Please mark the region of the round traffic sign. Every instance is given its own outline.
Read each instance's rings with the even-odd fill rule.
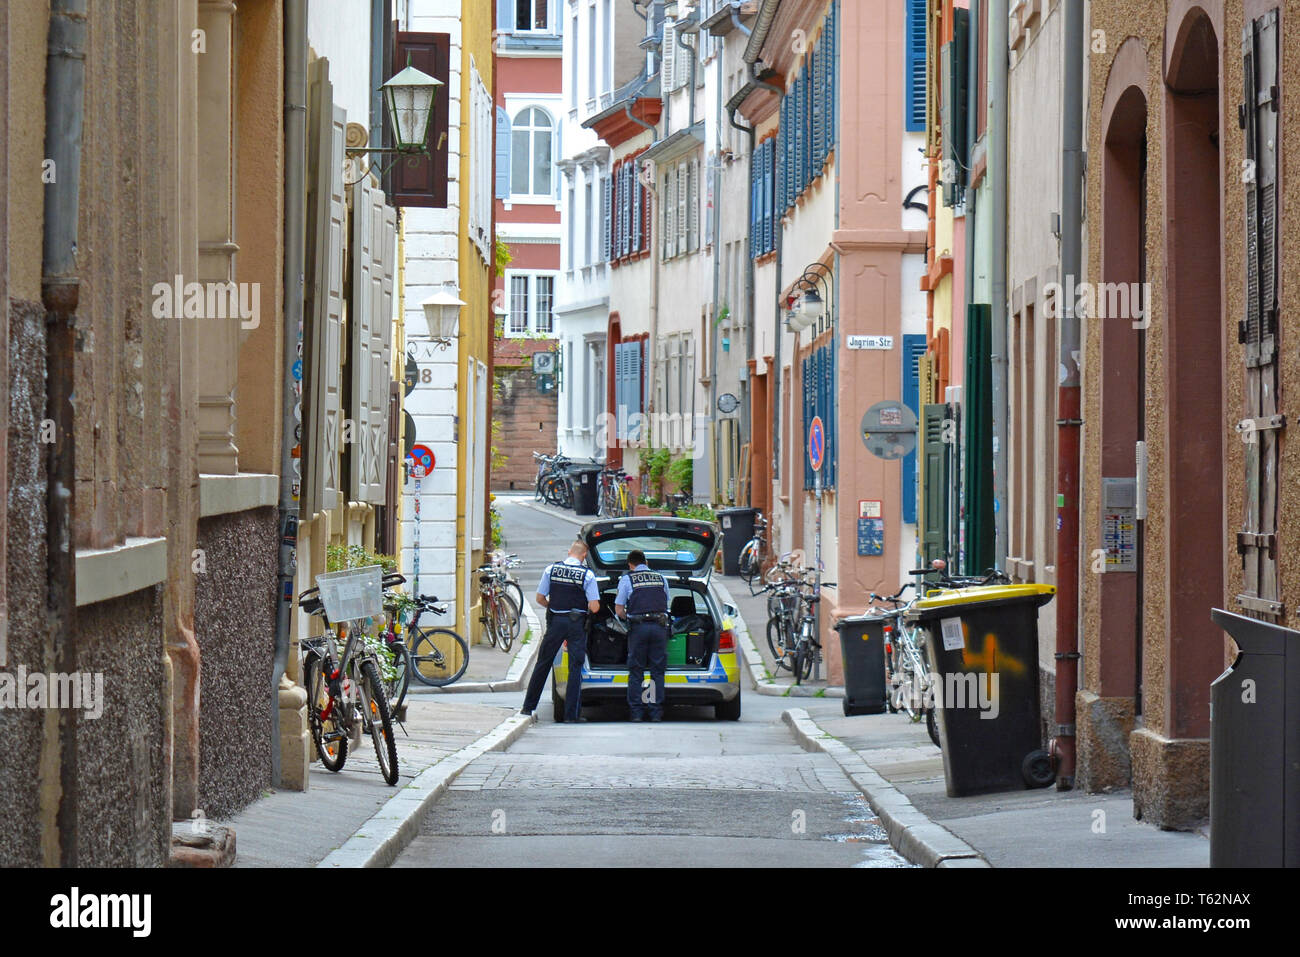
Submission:
[[[825,438],[823,422],[819,416],[815,416],[812,421],[809,432],[808,441],[808,452],[810,465],[814,471],[820,471],[824,462],[825,452]]]
[[[437,462],[431,449],[422,444],[415,444],[407,456],[410,461],[413,474],[417,472],[421,477],[429,475]]]

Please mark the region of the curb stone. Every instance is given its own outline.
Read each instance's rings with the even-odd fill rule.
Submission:
[[[833,737],[827,736],[801,707],[782,712],[782,719],[791,729],[800,745],[807,751],[820,751],[832,757],[864,796],[885,827],[892,846],[908,860],[925,867],[965,867],[986,868],[991,867],[977,850],[917,809],[905,795],[886,780],[859,753]]]
[[[735,633],[740,647],[740,653],[748,671],[753,689],[759,694],[784,697],[819,697],[829,699],[843,699],[846,691],[840,686],[812,687],[804,685],[796,685],[791,682],[779,682],[765,675],[766,665],[753,640],[748,626],[729,590],[722,582],[713,581],[712,585],[721,600],[737,608]]]
[[[534,717],[516,713],[505,719],[494,729],[467,746],[428,767],[402,788],[373,816],[358,828],[344,844],[330,853],[316,866],[320,868],[385,867],[390,866],[417,834],[425,813],[469,764],[488,751],[507,750],[534,722]]]
[[[460,682],[444,687],[410,687],[408,694],[488,693],[495,692],[519,691],[524,689],[541,644],[542,632],[539,619],[530,602],[525,597],[523,613],[527,630],[531,635],[527,643],[518,647],[505,677],[501,680],[486,682]]]

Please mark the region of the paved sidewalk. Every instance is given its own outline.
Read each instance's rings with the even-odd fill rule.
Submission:
[[[1208,834],[1165,831],[1133,819],[1131,793],[1128,789],[1096,794],[1047,788],[956,798],[947,797],[940,749],[930,743],[923,723],[913,724],[900,714],[843,717],[838,702],[806,700],[793,707],[805,709],[813,724],[806,739],[795,729],[806,747],[817,747],[819,735],[829,735],[847,747],[835,757],[844,765],[861,760],[869,772],[854,780],[883,819],[888,805],[909,805],[938,829],[913,830],[911,846],[894,845],[911,859],[932,866],[948,857],[953,860],[941,866],[966,866],[979,863],[960,850],[966,845],[994,867],[1106,867],[1110,868],[1209,867]],[[796,710],[787,722],[800,715]],[[900,821],[908,812],[903,806]]]
[[[312,763],[308,792],[272,791],[231,819],[214,822],[234,828],[236,835],[236,867],[312,867],[342,845],[428,768],[487,737],[514,718],[518,702],[503,700],[500,705],[466,701],[461,698],[408,698],[405,734],[400,726],[397,733],[400,778],[397,785],[389,788],[382,779],[369,735],[349,754],[344,769],[336,774],[325,770],[319,762]]]

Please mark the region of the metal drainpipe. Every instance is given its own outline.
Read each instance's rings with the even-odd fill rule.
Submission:
[[[675,32],[675,39],[678,47],[692,54],[688,94],[689,99],[688,114],[689,119],[688,128],[694,127],[696,117],[696,88],[698,53],[694,48],[684,42],[684,34],[680,32]]]
[[[1056,669],[1055,702],[1056,734],[1052,749],[1057,759],[1057,790],[1073,789],[1076,763],[1075,702],[1078,669],[1079,490],[1081,411],[1081,385],[1079,363],[1081,329],[1072,294],[1062,296],[1059,355],[1057,497],[1059,531],[1056,563]],[[1064,48],[1061,259],[1061,282],[1064,289],[1073,290],[1080,277],[1082,254],[1082,191],[1085,160],[1082,141],[1084,81],[1084,0],[1064,0]]]
[[[992,354],[991,358],[993,431],[997,444],[994,454],[995,543],[994,561],[997,568],[1005,567],[1008,550],[1008,403],[1007,274],[1008,194],[1007,189],[1008,151],[1008,20],[1005,14],[1005,1],[990,7],[988,47],[989,99],[994,105],[987,144],[988,172],[990,177],[992,229]]]
[[[780,478],[781,432],[781,399],[780,384],[781,380],[783,331],[781,323],[784,311],[780,296],[783,261],[783,231],[780,227],[780,221],[784,214],[784,210],[777,211],[774,198],[774,227],[777,298],[774,326],[774,374],[769,389],[773,397],[773,428],[771,470],[769,476],[769,482]],[[783,88],[759,79],[760,72],[756,64],[751,64],[751,74],[756,85],[773,93],[780,99],[786,94]],[[770,534],[775,533],[769,522]],[[798,346],[796,337],[796,355]]]
[[[56,423],[55,441],[47,445],[46,548],[46,646],[53,651],[55,672],[72,675],[78,671],[78,626],[75,596],[75,548],[73,522],[75,503],[75,315],[80,297],[76,265],[87,24],[87,0],[52,0],[50,7],[45,104],[45,152],[59,176],[45,187],[41,299],[46,312],[46,417]],[[79,863],[78,806],[78,710],[66,707],[58,712],[59,791],[55,813],[56,844],[44,848],[46,866],[76,867]]]
[[[645,353],[645,380],[642,401],[649,410],[650,394],[654,382],[652,361],[655,353],[654,345],[657,341],[657,332],[659,285],[658,279],[660,263],[658,244],[652,237],[647,237],[650,243],[652,256],[652,276],[650,310],[650,328]],[[632,106],[651,78],[647,74],[636,92],[628,97],[625,113],[628,119],[651,132],[653,142],[658,136],[656,126],[637,117],[632,112]],[[652,181],[647,187],[647,192],[650,197],[658,197],[656,183]],[[649,218],[651,226],[657,221],[657,212],[652,206]],[[636,175],[639,181],[641,173],[641,162],[638,158],[635,162]],[[646,425],[643,420],[639,429],[646,429]],[[638,437],[644,438],[644,432],[638,431]]]
[[[713,168],[709,171],[713,185],[712,191],[713,231],[712,239],[713,251],[713,269],[711,307],[708,312],[710,325],[709,387],[709,403],[707,409],[710,422],[716,423],[714,416],[717,406],[717,383],[718,331],[717,312],[720,287],[721,247],[721,124],[715,124],[715,147],[713,153]],[[719,461],[717,435],[715,431],[710,444],[711,467],[710,494],[711,502],[716,505],[719,501]],[[720,116],[722,111],[722,81],[721,56],[716,63],[717,77],[716,81],[715,116]],[[696,425],[692,421],[692,435]]]
[[[746,256],[745,277],[745,300],[746,340],[745,363],[754,358],[755,336],[755,268],[753,256]],[[752,425],[749,406],[752,392],[747,378],[744,384],[744,399],[741,404],[741,444],[751,443]],[[731,108],[728,112],[730,125],[747,135],[750,175],[752,180],[753,159],[756,148],[756,129],[751,126],[744,126],[736,121],[736,108]],[[753,188],[747,191],[747,222],[753,223]],[[751,468],[750,500],[746,504],[752,504],[752,472]]]
[[[271,693],[271,745],[273,786],[282,786],[279,709],[279,686],[288,664],[299,517],[298,501],[294,494],[295,480],[300,478],[300,459],[293,457],[301,415],[300,382],[294,375],[302,334],[305,257],[305,192],[307,92],[306,85],[307,42],[306,0],[286,0],[284,27],[285,59],[285,223],[284,288],[285,292],[279,509],[280,543],[276,625]]]

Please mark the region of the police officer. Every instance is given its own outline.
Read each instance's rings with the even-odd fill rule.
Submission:
[[[537,591],[537,603],[547,609],[547,627],[521,710],[524,715],[531,715],[537,706],[553,661],[563,643],[568,642],[568,678],[566,688],[564,721],[581,722],[581,672],[585,660],[588,615],[600,611],[599,593],[595,575],[584,563],[589,549],[582,542],[575,542],[570,548],[566,558],[547,567],[542,574]]]
[[[615,600],[615,614],[621,618],[626,617],[630,624],[628,638],[628,702],[632,721],[644,721],[648,704],[649,721],[662,721],[664,700],[664,679],[667,663],[669,587],[664,577],[648,568],[643,551],[635,550],[628,554],[629,573],[620,580]],[[648,694],[642,689],[643,677],[648,662],[653,685]]]

